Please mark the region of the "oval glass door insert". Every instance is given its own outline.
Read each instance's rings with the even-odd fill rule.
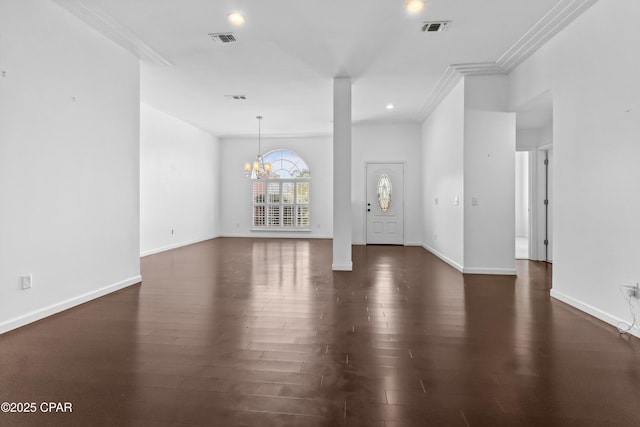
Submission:
[[[380,177],[378,183],[377,192],[378,202],[380,209],[382,213],[387,213],[391,205],[391,201],[392,187],[390,177],[384,172]]]

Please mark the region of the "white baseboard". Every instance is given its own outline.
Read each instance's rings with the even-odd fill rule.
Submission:
[[[513,275],[513,276],[517,275],[517,269],[497,268],[471,268],[465,267],[462,272],[465,274],[473,274],[496,275]]]
[[[421,244],[422,247],[436,256],[457,270],[464,274],[474,274],[497,275],[517,275],[516,269],[494,268],[472,268],[464,267],[426,244]]]
[[[332,235],[320,234],[315,234],[311,231],[299,232],[294,231],[284,232],[262,231],[258,231],[251,233],[225,233],[216,237],[231,238],[256,238],[295,239],[333,239]]]
[[[426,244],[421,244],[422,247],[448,264],[457,270],[461,272],[463,272],[463,268],[461,265],[442,254],[436,250],[432,248]]]
[[[213,236],[211,237],[201,238],[193,240],[179,242],[174,244],[169,245],[158,248],[143,251],[140,253],[140,257],[151,255],[186,246],[198,243],[216,238],[217,236]]]
[[[551,289],[550,294],[552,297],[592,316],[616,328],[618,324],[623,323],[629,323],[629,322],[607,313],[588,304],[582,302],[553,289]],[[637,327],[629,331],[630,334],[640,338],[640,331]]]
[[[332,270],[337,271],[351,271],[353,270],[353,266],[351,261],[350,263],[346,264],[332,264]]]
[[[116,283],[104,287],[60,302],[28,313],[0,323],[0,334],[4,333],[60,312],[127,287],[137,283],[140,283],[142,279],[141,275],[137,275]]]
[[[421,247],[423,246],[422,242],[406,242],[405,241],[404,246],[416,246]]]

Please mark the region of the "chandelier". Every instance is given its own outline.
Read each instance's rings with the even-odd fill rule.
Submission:
[[[255,179],[266,179],[271,178],[271,163],[264,163],[264,158],[261,153],[260,149],[261,137],[261,127],[260,123],[263,117],[261,116],[257,116],[258,122],[258,153],[254,162],[246,162],[244,168],[245,174],[248,178]]]

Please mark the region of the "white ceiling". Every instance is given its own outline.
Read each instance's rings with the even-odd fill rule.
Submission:
[[[377,121],[420,121],[443,89],[445,76],[467,64],[489,65],[501,72],[507,72],[528,53],[518,46],[543,41],[559,30],[557,22],[566,24],[568,13],[593,0],[428,0],[426,9],[415,17],[404,11],[404,0],[79,0],[53,0],[141,57],[141,97],[144,102],[218,136],[251,135],[256,131],[256,115],[263,115],[263,134],[324,134],[332,131],[332,79],[336,76],[351,76],[353,84],[353,118],[354,122]],[[447,32],[421,33],[422,22],[434,20],[452,20]],[[233,10],[241,10],[247,19],[244,26],[236,29],[226,21],[226,14]],[[237,43],[225,44],[213,42],[207,34],[232,31],[237,39]],[[247,99],[240,101],[229,99],[224,95],[246,95]],[[392,111],[385,108],[388,102],[396,105]],[[545,28],[546,22],[556,22],[552,28]]]

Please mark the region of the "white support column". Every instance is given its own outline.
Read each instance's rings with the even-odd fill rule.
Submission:
[[[347,77],[335,77],[334,81],[333,106],[333,233],[333,270],[352,271],[351,189],[351,140],[352,136],[351,129],[351,79]]]

